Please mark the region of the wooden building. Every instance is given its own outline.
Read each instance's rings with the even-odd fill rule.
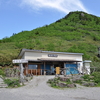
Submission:
[[[25,74],[41,75],[45,75],[43,74],[50,75],[55,74],[55,70],[57,66],[58,67],[61,69],[65,69],[63,68],[67,69],[66,68],[70,70],[66,70],[65,74],[66,72],[66,74],[70,74],[70,72],[74,74],[82,73],[83,62],[83,58],[82,57],[83,53],[74,53],[62,52],[46,51],[38,50],[26,49],[22,49],[19,54],[18,57],[18,59],[27,60],[27,61],[28,62],[23,64],[24,70],[24,74],[27,75]],[[63,72],[60,72],[60,74],[63,74]]]

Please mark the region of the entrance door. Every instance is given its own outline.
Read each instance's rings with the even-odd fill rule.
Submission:
[[[66,64],[66,69],[67,67],[66,71],[66,75],[73,74],[78,74],[79,73],[77,69],[77,64]]]
[[[52,65],[48,64],[45,65],[45,69],[44,69],[44,65],[42,63],[41,67],[42,71],[42,74],[44,74],[44,70],[46,71],[46,75],[51,75],[51,66]]]

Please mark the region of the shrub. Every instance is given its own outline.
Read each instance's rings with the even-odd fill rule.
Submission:
[[[9,87],[17,87],[15,86],[19,87],[20,85],[19,80],[17,80],[5,79],[4,81],[8,86]]]
[[[68,84],[72,84],[72,83],[69,78],[68,80],[67,78],[66,83]]]
[[[51,85],[51,87],[55,87],[56,85],[57,84],[52,82]]]
[[[3,70],[1,68],[0,70],[0,75],[5,76],[5,74]]]
[[[100,84],[100,72],[96,72],[92,73],[92,76],[94,76],[94,81],[98,84]]]
[[[73,82],[81,84],[82,82],[82,80],[77,80]]]
[[[90,75],[84,75],[82,78],[87,81],[90,81]]]

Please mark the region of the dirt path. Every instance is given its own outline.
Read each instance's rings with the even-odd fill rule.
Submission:
[[[10,89],[0,88],[0,100],[100,100],[100,86],[99,88],[97,87],[90,88],[88,87],[80,87],[72,89],[67,88],[65,89],[56,89],[49,87],[47,83],[45,82],[49,79],[55,77],[53,76],[35,76],[32,81],[29,82],[29,84],[23,87],[19,88]]]

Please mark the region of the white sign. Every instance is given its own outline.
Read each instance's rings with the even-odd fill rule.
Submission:
[[[58,55],[56,54],[48,54],[48,57],[58,57]]]
[[[16,59],[11,61],[14,63],[28,63],[28,61],[24,59]]]

